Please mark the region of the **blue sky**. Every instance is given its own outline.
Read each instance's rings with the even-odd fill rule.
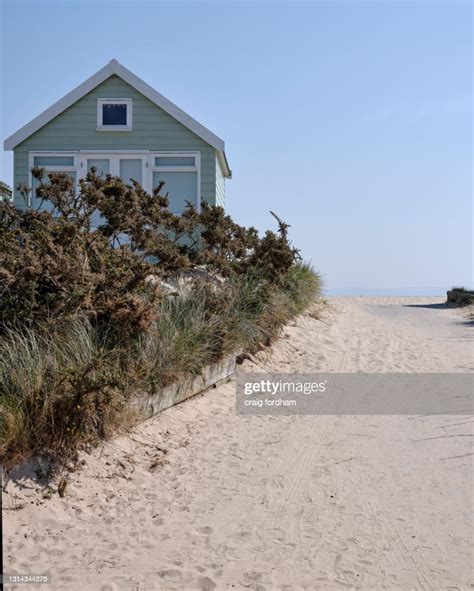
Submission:
[[[84,1],[1,0],[2,140],[114,57],[225,140],[226,150],[235,177],[227,183],[228,210],[240,223],[264,229],[273,225],[270,208],[290,223],[294,243],[323,275],[328,289],[351,287],[370,289],[446,287],[472,282],[472,3],[459,1],[300,2],[198,2]],[[12,183],[12,153],[3,153],[1,173],[5,181]]]

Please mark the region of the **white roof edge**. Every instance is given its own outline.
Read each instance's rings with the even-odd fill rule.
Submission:
[[[137,76],[114,59],[110,63],[114,73],[120,77],[146,97],[209,144],[216,149],[223,152],[225,148],[224,141],[209,130],[165,97],[158,92]]]
[[[4,142],[4,150],[10,150],[14,148],[23,141],[85,95],[113,74],[111,66],[112,62],[105,66],[55,103],[9,137]]]
[[[228,164],[228,162],[226,156],[225,151],[218,151],[217,154],[218,161],[225,178],[232,178],[232,172]]]
[[[122,65],[113,58],[109,63],[66,95],[13,134],[4,141],[4,150],[11,150],[88,93],[112,75],[117,75],[158,106],[218,151],[225,164],[229,179],[231,174],[225,155],[225,142],[201,124]]]

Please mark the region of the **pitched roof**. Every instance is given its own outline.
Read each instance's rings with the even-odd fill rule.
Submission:
[[[224,141],[146,83],[113,58],[109,63],[66,95],[13,134],[4,141],[4,150],[11,150],[88,93],[111,76],[116,75],[122,79],[171,116],[217,150],[220,162],[226,177],[231,177],[231,172],[225,154],[225,146]]]

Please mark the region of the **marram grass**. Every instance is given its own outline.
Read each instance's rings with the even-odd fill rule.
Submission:
[[[320,292],[320,277],[306,264],[295,264],[279,284],[268,284],[251,273],[234,277],[216,286],[201,281],[180,296],[163,298],[157,305],[156,320],[151,330],[137,338],[108,339],[102,328],[100,332],[88,321],[76,320],[63,325],[50,324],[34,329],[10,326],[0,338],[0,453],[3,464],[9,466],[31,455],[46,455],[63,461],[74,456],[79,448],[94,445],[129,425],[135,420],[128,403],[137,391],[155,392],[183,376],[199,374],[203,368],[236,349],[251,352],[271,343],[286,322],[312,304]]]

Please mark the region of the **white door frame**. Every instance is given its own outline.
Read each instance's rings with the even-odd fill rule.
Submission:
[[[112,151],[100,150],[85,150],[78,153],[78,179],[84,178],[87,173],[87,159],[108,159],[110,164],[110,174],[116,176],[120,176],[120,159],[140,159],[142,163],[142,175],[141,184],[146,191],[151,191],[151,183],[148,172],[148,151],[124,151],[116,150]]]

